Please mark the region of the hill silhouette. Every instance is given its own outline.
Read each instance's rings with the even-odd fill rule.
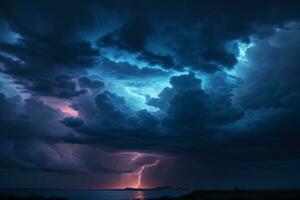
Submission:
[[[177,197],[162,197],[151,200],[299,200],[300,198],[300,191],[282,191],[284,190],[271,191],[245,190],[240,190],[234,189],[236,190],[228,191],[195,191],[188,194]]]

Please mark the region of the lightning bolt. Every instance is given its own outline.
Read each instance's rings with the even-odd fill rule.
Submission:
[[[154,161],[156,162],[150,164],[144,165],[140,168],[140,170],[136,173],[138,176],[137,183],[135,187],[135,188],[139,188],[141,185],[142,178],[143,172],[146,168],[151,167],[157,166],[159,162],[159,160]]]
[[[131,159],[130,164],[131,164],[136,160],[141,157],[142,157],[142,154],[140,153],[135,153],[135,154]]]
[[[153,163],[148,164],[140,165],[138,169],[133,172],[127,173],[123,175],[129,176],[131,180],[129,184],[124,185],[123,188],[131,187],[134,188],[139,188],[144,184],[142,183],[144,171],[148,168],[158,166],[160,159],[157,159],[152,162]],[[150,155],[148,154],[136,152],[131,152],[129,153],[125,152],[120,154],[126,154],[126,156],[130,155],[129,162],[130,165],[132,165],[136,163],[138,160],[146,155]],[[135,164],[134,166],[132,167],[136,166]],[[161,157],[163,156],[158,156]],[[155,156],[157,156],[156,154]]]

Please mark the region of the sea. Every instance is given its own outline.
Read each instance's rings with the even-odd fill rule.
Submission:
[[[51,189],[9,189],[1,190],[0,188],[0,194],[4,194],[18,196],[22,197],[25,196],[30,196],[35,195],[33,196],[52,197],[63,197],[69,200],[142,200],[162,197],[163,196],[168,196],[173,197],[185,194],[189,192],[188,190],[174,189],[168,189],[146,190],[73,190]]]

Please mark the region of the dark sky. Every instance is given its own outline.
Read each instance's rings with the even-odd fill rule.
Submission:
[[[300,1],[236,1],[218,0],[200,1],[178,0],[72,1],[60,0],[26,1],[2,0],[0,4],[0,187],[108,188],[169,186],[207,189],[230,188],[273,188],[300,187]]]

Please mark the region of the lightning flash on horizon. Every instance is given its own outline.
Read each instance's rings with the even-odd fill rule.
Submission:
[[[145,169],[149,167],[153,167],[158,165],[160,160],[156,160],[154,163],[143,165],[140,169],[136,174],[138,175],[137,183],[135,187],[136,188],[140,188],[142,179],[142,176]]]

